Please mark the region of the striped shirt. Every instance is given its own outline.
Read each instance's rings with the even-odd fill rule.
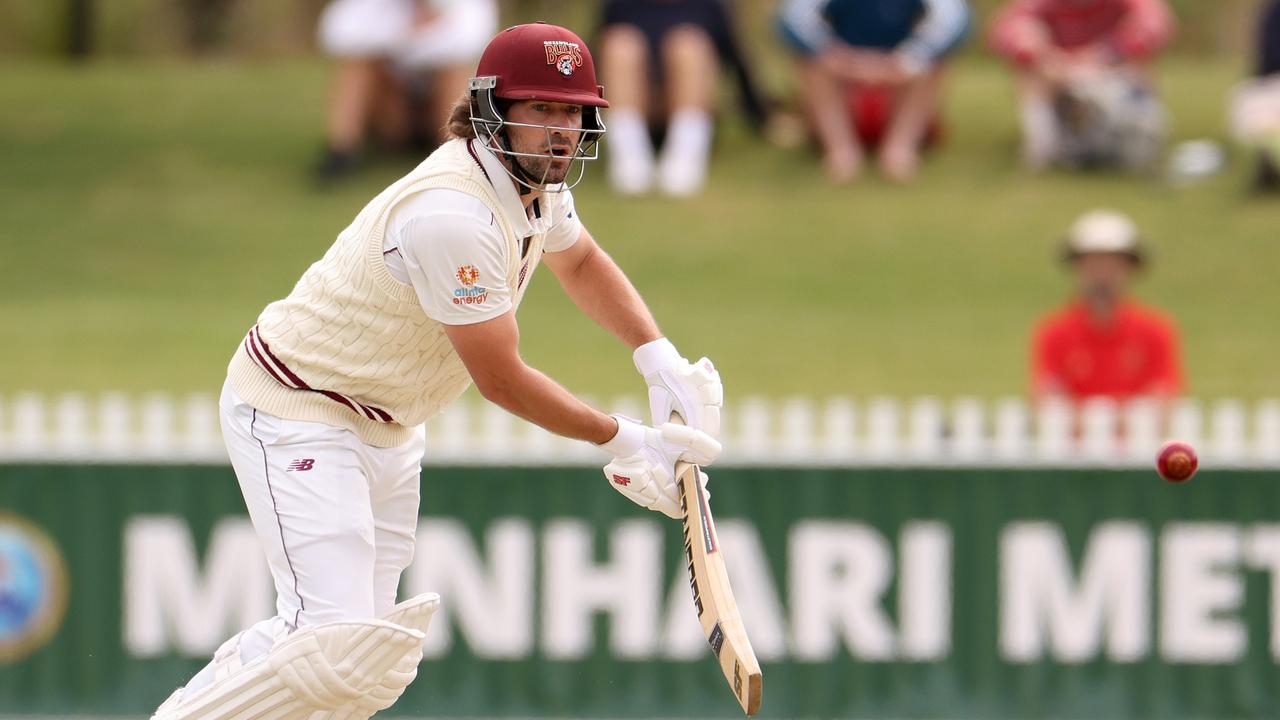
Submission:
[[[1121,60],[1140,60],[1149,57],[1171,40],[1175,27],[1174,17],[1164,0],[1014,0],[1004,6],[992,21],[989,31],[989,42],[994,50],[1017,64],[1026,65],[1034,63],[1040,50],[1040,39],[1046,31],[1053,46],[1069,50],[1094,45],[1104,45]]]

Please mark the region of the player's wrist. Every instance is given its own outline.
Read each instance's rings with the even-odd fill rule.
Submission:
[[[617,422],[617,430],[609,440],[597,445],[613,457],[628,457],[639,452],[644,443],[646,426],[638,421],[619,415],[610,415]]]
[[[633,352],[633,360],[637,369],[641,375],[646,377],[657,371],[674,366],[681,360],[681,356],[671,341],[664,336],[650,342],[641,345]]]

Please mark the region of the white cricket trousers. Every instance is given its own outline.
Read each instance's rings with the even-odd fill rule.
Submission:
[[[381,618],[395,605],[401,573],[413,559],[419,504],[420,465],[426,446],[421,427],[411,440],[397,447],[381,448],[365,444],[351,431],[326,424],[285,419],[257,410],[242,399],[225,383],[219,403],[223,437],[253,525],[267,559],[277,593],[276,616],[258,623],[244,633],[240,641],[241,662],[248,662],[270,649],[275,639],[299,628],[347,619]],[[187,687],[193,691],[210,679],[203,670]]]

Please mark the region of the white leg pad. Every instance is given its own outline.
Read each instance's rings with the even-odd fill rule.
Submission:
[[[423,633],[381,619],[332,623],[299,630],[276,644],[270,652],[191,695],[171,697],[153,716],[153,720],[303,720],[316,711],[331,711],[374,691],[403,663],[412,663],[414,668],[421,659]]]
[[[421,660],[421,647],[416,656],[407,655],[388,673],[384,676],[381,684],[368,693],[333,710],[312,713],[307,720],[367,720],[377,712],[391,707],[399,698],[410,683],[416,678],[417,668]],[[432,617],[440,605],[440,596],[435,593],[425,593],[400,603],[385,617],[386,621],[426,634]]]
[[[424,593],[397,604],[388,615],[382,618],[388,622],[425,633],[434,614],[440,608],[441,598],[437,593]]]

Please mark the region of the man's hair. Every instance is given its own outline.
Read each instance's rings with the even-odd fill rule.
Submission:
[[[448,137],[452,139],[473,139],[477,137],[471,121],[471,100],[469,91],[458,98],[451,109],[447,122],[444,129]]]
[[[477,134],[471,120],[472,114],[472,109],[470,93],[468,92],[457,99],[451,109],[444,130],[449,139],[477,139]],[[514,101],[496,97],[494,101],[497,111],[505,117]]]

